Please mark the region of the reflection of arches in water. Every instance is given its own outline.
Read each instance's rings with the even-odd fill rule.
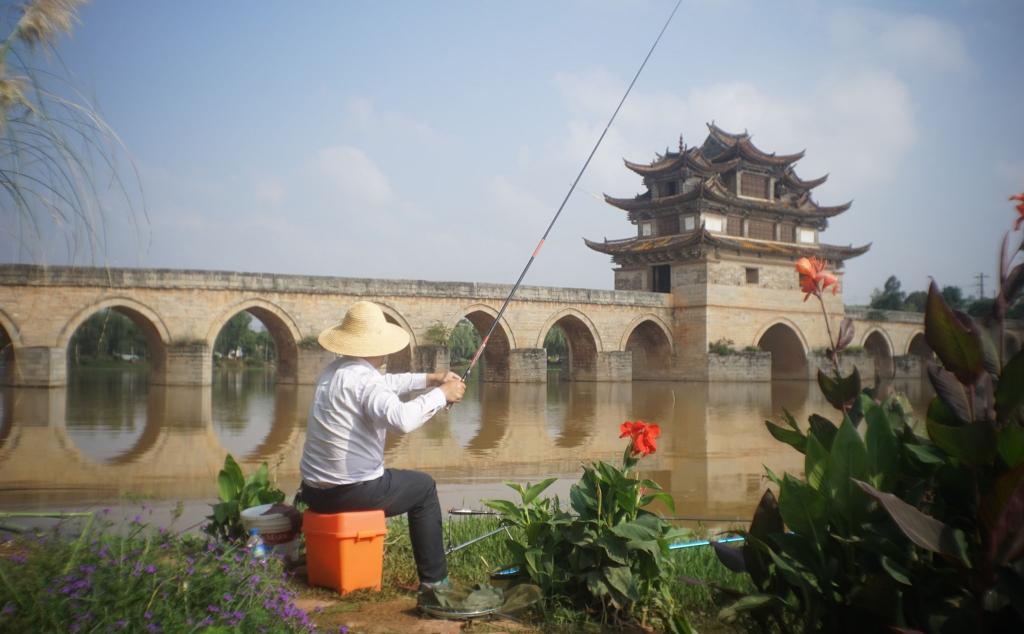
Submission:
[[[291,316],[278,306],[260,299],[250,299],[235,305],[215,320],[207,338],[207,344],[212,354],[216,340],[227,323],[241,312],[247,312],[259,320],[268,332],[275,348],[276,370],[276,381],[283,383],[294,383],[297,379],[297,364],[299,332]]]
[[[906,354],[916,356],[923,360],[929,360],[933,358],[933,353],[929,345],[923,332],[919,332],[912,337],[909,343]]]
[[[681,391],[677,396],[677,388],[683,387],[676,383],[664,382],[645,382],[630,386],[631,397],[630,418],[634,419],[657,423],[661,425],[667,425],[674,420],[677,398],[687,398]],[[706,386],[692,386],[698,389]]]
[[[671,340],[663,327],[648,318],[633,327],[626,341],[624,349],[632,353],[632,376],[634,380],[652,380],[663,379],[667,377],[671,368]]]
[[[249,461],[264,460],[282,453],[288,446],[292,440],[297,426],[299,415],[297,411],[298,395],[297,385],[277,385],[274,390],[274,400],[272,424],[268,433],[256,448],[244,455],[244,460]]]
[[[542,346],[549,330],[556,325],[561,328],[565,335],[568,346],[569,368],[569,381],[592,381],[596,379],[597,352],[599,348],[596,332],[585,316],[577,311],[569,309],[558,314],[546,327],[542,328],[540,340]]]
[[[766,329],[757,341],[758,347],[772,354],[772,380],[793,379],[807,380],[809,376],[805,348],[800,337],[794,328],[784,323],[779,322]]]
[[[484,382],[506,382],[510,379],[509,356],[511,347],[510,338],[503,319],[496,326],[488,341],[481,358],[478,363],[480,368],[478,374]],[[483,338],[494,322],[496,314],[491,314],[489,308],[481,307],[466,313],[463,317],[468,320]]]
[[[64,426],[65,432],[72,443],[84,457],[98,464],[117,465],[135,462],[155,447],[163,430],[163,418],[161,414],[165,407],[166,393],[161,385],[148,386],[145,374],[137,371],[93,371],[76,373],[68,380]]]
[[[278,417],[284,413],[279,409],[277,395],[294,395],[297,386],[290,384],[275,385],[270,372],[259,369],[216,372],[212,389],[212,425],[215,433],[226,450],[237,458],[256,455],[262,442],[274,435]],[[295,405],[293,398],[291,404],[293,410]]]
[[[892,348],[884,334],[879,330],[873,330],[865,337],[863,345],[864,349],[870,353],[874,362],[874,371],[876,376],[887,378],[891,378],[894,374],[893,355]]]
[[[812,386],[817,391],[817,383],[809,381],[772,381],[771,386],[771,409],[769,415],[778,418],[784,409],[792,413],[804,410],[811,395]],[[807,421],[798,421],[801,425]]]
[[[478,422],[479,426],[476,434],[464,445],[465,449],[474,454],[482,454],[499,447],[505,439],[509,428],[511,402],[510,395],[510,385],[506,383],[480,384],[480,406]]]
[[[67,323],[58,338],[57,346],[66,348],[69,360],[76,352],[70,344],[73,336],[86,321],[98,312],[108,309],[126,317],[141,331],[145,342],[149,363],[149,379],[155,383],[162,383],[166,372],[166,364],[167,346],[170,340],[165,326],[153,310],[138,302],[125,298],[109,298],[80,311]],[[76,367],[68,361],[69,369]]]
[[[5,388],[0,388],[0,450],[4,449],[13,428],[14,392],[13,388],[7,387]]]
[[[546,413],[548,434],[554,438],[555,445],[560,448],[572,448],[582,446],[593,434],[597,408],[597,391],[600,386],[591,382],[572,383],[552,382],[547,389],[548,395]]]

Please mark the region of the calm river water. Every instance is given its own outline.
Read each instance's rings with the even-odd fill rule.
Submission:
[[[388,436],[386,465],[424,470],[436,477],[444,506],[478,506],[480,498],[511,496],[503,481],[536,481],[553,475],[561,479],[552,490],[564,495],[578,476],[581,463],[597,459],[618,462],[626,443],[617,436],[620,422],[639,419],[660,423],[663,431],[656,454],[641,461],[641,470],[675,496],[678,515],[711,518],[749,518],[765,486],[764,469],[802,473],[802,455],[771,438],[762,421],[776,419],[785,407],[803,423],[812,411],[838,418],[811,382],[783,382],[750,384],[645,382],[623,383],[569,383],[553,381],[548,384],[471,384],[464,401],[407,436]],[[179,501],[204,510],[216,496],[216,475],[229,451],[247,472],[265,460],[288,495],[298,487],[298,471],[312,386],[275,385],[271,370],[216,372],[212,388],[149,386],[146,372],[126,370],[75,370],[67,388],[0,390],[0,509],[66,509],[108,506],[139,498],[168,502]],[[896,385],[922,413],[932,392],[916,381]]]

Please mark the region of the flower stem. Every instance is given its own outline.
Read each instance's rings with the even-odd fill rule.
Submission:
[[[832,353],[832,360],[836,378],[840,378],[841,374],[839,362],[839,353],[836,342],[834,341],[830,326],[830,322],[826,311],[823,299],[820,294],[815,294],[821,307],[826,328],[830,346]]]

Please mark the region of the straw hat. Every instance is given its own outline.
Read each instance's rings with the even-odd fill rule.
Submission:
[[[319,333],[318,340],[321,346],[330,351],[342,355],[358,357],[369,357],[382,356],[401,350],[409,344],[409,334],[399,326],[387,322],[380,307],[370,301],[357,301],[347,312],[342,322]]]

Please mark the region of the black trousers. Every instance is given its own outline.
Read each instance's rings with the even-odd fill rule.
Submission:
[[[408,513],[410,537],[419,578],[421,582],[437,582],[448,576],[447,562],[444,552],[442,530],[442,516],[435,483],[432,477],[426,473],[410,470],[386,469],[383,476],[379,479],[322,489],[302,485],[302,498],[314,512],[327,514],[344,512],[383,509],[386,517]]]

